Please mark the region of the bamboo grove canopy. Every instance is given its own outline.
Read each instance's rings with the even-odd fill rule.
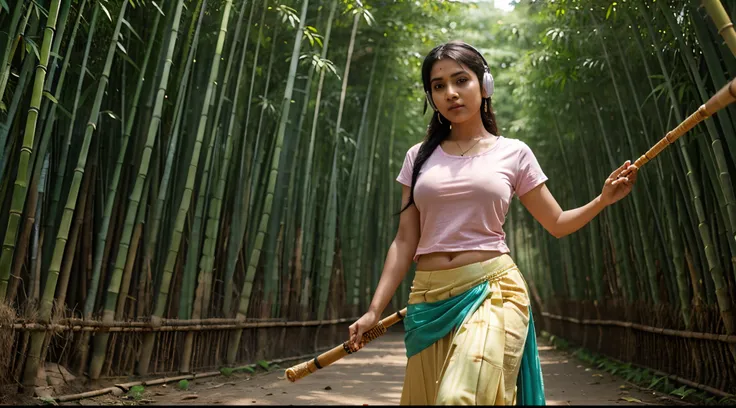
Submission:
[[[623,160],[636,158],[736,74],[736,61],[705,9],[690,1],[520,1],[511,13],[493,7],[493,2],[306,0],[0,0],[0,274],[1,324],[15,324],[10,336],[0,336],[0,380],[31,385],[44,361],[57,361],[93,378],[117,375],[187,372],[265,357],[315,351],[319,329],[328,346],[342,339],[345,325],[367,308],[399,221],[400,187],[395,180],[407,149],[423,139],[428,119],[422,116],[421,60],[434,45],[459,38],[477,46],[487,58],[497,83],[493,103],[503,135],[526,141],[537,154],[553,193],[565,210],[583,204],[598,194],[605,176]],[[644,169],[632,195],[574,234],[558,240],[545,232],[518,203],[512,205],[505,228],[512,252],[528,280],[537,311],[580,319],[610,319],[687,332],[734,334],[733,300],[736,295],[736,206],[731,175],[736,171],[736,111],[730,106],[690,132]],[[550,317],[541,323],[546,328],[592,344],[597,350],[734,393],[734,343],[691,344],[680,340],[645,340],[621,330],[602,344],[603,332],[559,324]],[[391,303],[395,310],[407,302],[411,270]],[[286,336],[286,323],[303,322],[299,336]],[[343,326],[307,325],[328,320]],[[57,332],[38,330],[55,324]]]

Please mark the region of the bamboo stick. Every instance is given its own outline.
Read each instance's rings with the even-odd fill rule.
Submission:
[[[349,339],[343,343],[330,349],[330,350],[310,360],[305,361],[286,370],[286,377],[290,382],[294,382],[302,378],[343,358],[348,355],[358,351],[352,347]],[[386,333],[387,329],[402,320],[406,315],[408,309],[405,308],[400,311],[393,314],[381,320],[373,327],[362,335],[361,343],[365,345],[376,338]]]
[[[736,80],[731,80],[728,84],[724,86],[713,96],[695,112],[683,121],[674,129],[669,132],[643,155],[635,161],[634,166],[640,168],[659,154],[664,148],[673,143],[681,136],[701,122],[714,114],[736,100]]]

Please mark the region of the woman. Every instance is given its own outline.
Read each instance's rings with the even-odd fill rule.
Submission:
[[[408,361],[401,399],[401,405],[486,405],[545,404],[528,293],[524,279],[510,256],[502,228],[513,193],[549,233],[560,238],[580,229],[605,208],[629,194],[636,179],[637,169],[627,161],[606,179],[601,194],[582,207],[563,211],[545,185],[546,177],[529,147],[521,141],[500,136],[491,104],[493,80],[484,58],[475,48],[462,42],[451,42],[436,47],[426,56],[422,68],[422,78],[427,100],[435,111],[428,128],[425,140],[409,149],[397,180],[403,185],[400,222],[397,234],[388,251],[381,277],[368,311],[348,328],[353,348],[360,349],[362,334],[375,325],[413,261],[417,262],[416,275],[411,288],[407,315],[404,321]]]

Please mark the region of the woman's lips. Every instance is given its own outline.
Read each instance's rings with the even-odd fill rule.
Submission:
[[[453,106],[449,108],[450,111],[458,109],[464,107],[464,105],[456,105],[458,106]]]

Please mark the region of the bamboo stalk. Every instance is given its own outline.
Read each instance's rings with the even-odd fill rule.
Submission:
[[[39,64],[36,67],[33,89],[30,106],[28,111],[25,130],[18,165],[17,175],[14,185],[9,219],[2,247],[2,254],[0,258],[0,301],[4,301],[11,269],[13,257],[17,241],[19,229],[28,188],[28,171],[30,158],[33,149],[38,117],[51,49],[55,31],[60,4],[60,0],[56,0],[50,3],[49,13],[44,32]]]
[[[702,2],[713,21],[720,35],[722,36],[732,53],[736,56],[736,32],[728,14],[719,0],[703,0]]]

